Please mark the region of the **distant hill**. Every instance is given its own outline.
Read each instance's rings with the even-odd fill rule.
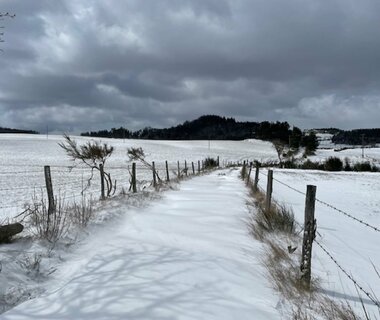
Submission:
[[[285,143],[289,143],[289,137],[295,129],[298,135],[302,132],[297,128],[290,129],[288,122],[239,122],[232,118],[221,117],[214,115],[205,115],[192,121],[186,121],[182,124],[170,128],[158,129],[149,127],[133,132],[123,128],[114,128],[110,130],[104,130],[93,132],[87,132],[80,134],[83,136],[118,138],[148,139],[157,140],[241,140],[251,138],[255,138],[265,140],[280,140]]]
[[[39,132],[31,130],[24,130],[18,129],[6,128],[0,127],[0,134],[3,133],[10,133],[27,134],[39,134]]]
[[[336,144],[361,145],[363,141],[365,145],[380,143],[380,128],[375,128],[373,129],[358,129],[346,131],[341,131],[334,135],[331,141]],[[362,139],[363,136],[363,140]]]

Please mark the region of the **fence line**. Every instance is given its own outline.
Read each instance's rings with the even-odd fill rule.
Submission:
[[[9,171],[2,171],[1,173],[0,171],[0,175],[7,175],[22,174],[37,173],[41,173],[41,171],[17,171],[13,172]]]
[[[317,198],[316,199],[317,202],[326,206],[336,211],[353,220],[367,227],[372,229],[377,232],[380,232],[380,228],[379,228],[368,223],[361,219],[357,218],[350,214],[328,203]],[[305,196],[307,194],[303,192],[279,180],[273,177],[273,180],[300,194]],[[267,177],[266,173],[262,173],[263,175]]]
[[[329,258],[345,275],[355,286],[359,290],[369,298],[374,304],[376,306],[380,309],[380,303],[375,294],[365,290],[363,286],[359,284],[357,280],[344,268],[339,264],[337,260],[319,241],[315,239],[316,234],[320,235],[316,228],[316,224],[314,227],[314,231],[310,230],[307,230],[306,220],[303,228],[304,232],[304,236],[312,233],[312,238],[310,243],[315,242],[320,248]],[[373,226],[333,206],[323,201],[319,200],[315,198],[314,201],[320,203],[341,213],[359,223],[371,228],[376,231],[379,231],[379,228]],[[307,194],[279,180],[272,177],[271,175],[260,172],[262,174],[270,179],[272,179],[279,183],[300,194],[305,196]],[[302,256],[301,266],[301,270],[304,262],[304,258]],[[296,221],[294,222],[302,228],[302,226]],[[264,190],[259,186],[259,187],[264,193]],[[311,245],[309,249],[311,253]],[[313,222],[316,223],[316,220]]]
[[[98,188],[101,184],[94,172],[90,173],[91,168],[73,165],[68,166],[62,165],[52,165],[48,167],[56,168],[50,172],[54,180],[59,180],[52,185],[59,190],[58,199],[72,199],[95,194],[94,187]],[[12,167],[16,168],[20,167],[32,169],[29,171],[25,170],[7,171],[0,172],[0,177],[13,176],[17,174],[24,175],[28,175],[32,180],[36,179],[36,184],[27,186],[13,187],[4,184],[4,188],[0,188],[0,192],[3,192],[3,197],[12,201],[9,205],[5,203],[0,209],[19,209],[27,203],[32,201],[31,199],[19,200],[14,200],[14,195],[16,191],[29,190],[32,198],[33,194],[33,190],[46,189],[46,185],[37,184],[37,180],[43,182],[44,173],[43,166],[39,165],[21,165],[13,164],[4,166],[8,167]],[[169,172],[175,172],[175,178],[181,178],[192,173],[192,175],[199,174],[205,170],[205,168],[196,172],[192,172],[183,168],[183,161],[174,162],[176,161],[169,162],[165,161],[164,164],[159,164],[155,166],[154,171],[156,175],[163,175]],[[114,166],[110,165],[105,167],[105,170],[110,172],[114,176],[112,180],[121,181],[125,181],[130,185],[134,182],[131,178],[132,172],[132,163],[128,163],[124,166]],[[139,163],[134,163],[137,173],[137,178],[135,175],[135,184],[138,183],[146,186],[152,179],[146,179],[148,172],[152,172],[152,168],[147,167]],[[77,189],[81,190],[79,194],[75,194],[66,196],[64,190],[62,192],[61,187],[69,187],[71,193]],[[69,176],[76,175],[76,179],[71,178],[66,181],[62,178],[63,174]],[[94,178],[91,184],[91,188],[88,190],[88,180]],[[138,171],[143,173],[143,180],[139,179]],[[159,178],[162,182],[166,181],[163,177]],[[180,171],[178,171],[177,163],[180,164]],[[121,187],[125,189],[125,183],[123,182]],[[42,170],[34,170],[38,167]],[[129,188],[130,192],[135,189]],[[85,176],[83,176],[84,173],[89,173]],[[119,189],[120,191],[120,185],[118,182]],[[30,173],[34,175],[29,176]]]

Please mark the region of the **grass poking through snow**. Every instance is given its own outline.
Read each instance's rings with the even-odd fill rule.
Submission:
[[[249,232],[255,238],[262,242],[265,246],[265,253],[262,262],[267,271],[267,275],[273,286],[280,294],[282,298],[285,313],[289,319],[298,320],[318,320],[322,319],[331,320],[353,320],[370,319],[366,313],[363,319],[355,313],[348,302],[344,303],[339,303],[332,300],[321,293],[319,282],[318,278],[312,277],[310,287],[305,285],[301,278],[300,266],[302,246],[302,240],[299,232],[297,232],[296,222],[292,210],[284,205],[273,202],[269,211],[265,207],[265,194],[260,190],[255,190],[251,180],[247,184],[250,189],[250,199],[248,204],[252,209],[252,213],[248,223]],[[243,172],[240,177],[246,176]]]

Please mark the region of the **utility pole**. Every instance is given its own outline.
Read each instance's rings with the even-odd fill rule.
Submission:
[[[365,134],[361,134],[362,144],[362,158],[364,158],[364,140]]]

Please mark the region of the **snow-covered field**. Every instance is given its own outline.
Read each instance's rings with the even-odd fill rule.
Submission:
[[[273,196],[275,200],[292,208],[298,222],[303,225],[304,215],[305,196],[278,182],[282,182],[302,192],[306,192],[306,186],[309,184],[317,186],[317,199],[332,205],[341,210],[375,227],[380,231],[380,173],[352,173],[342,172],[336,173],[316,171],[290,170],[275,169],[274,174],[274,179]],[[380,273],[380,257],[379,253],[380,237],[380,232],[374,230],[347,217],[343,214],[317,201],[315,214],[317,221],[317,229],[318,233],[316,239],[357,282],[369,293],[374,297],[380,298],[380,279],[374,268],[375,265]],[[320,279],[325,294],[334,298],[349,302],[358,313],[362,312],[359,294],[370,313],[379,317],[379,311],[365,294],[356,288],[348,278],[318,245],[313,245],[312,274]],[[266,189],[266,169],[260,177],[260,184],[262,188]]]
[[[21,212],[25,202],[30,202],[34,193],[39,197],[45,193],[44,186],[44,165],[51,165],[51,170],[54,190],[56,195],[60,195],[67,200],[80,198],[80,194],[90,174],[89,170],[80,166],[71,170],[69,168],[73,164],[58,145],[64,139],[60,136],[49,136],[48,140],[44,135],[23,135],[1,134],[0,139],[0,220],[8,217],[12,217]],[[277,158],[271,143],[258,140],[242,141],[174,141],[123,140],[115,139],[98,139],[115,147],[114,153],[108,161],[106,165],[110,172],[113,179],[117,179],[118,193],[122,187],[128,190],[130,176],[128,170],[127,147],[142,147],[146,154],[148,161],[154,161],[163,178],[163,173],[165,161],[169,161],[169,167],[173,175],[177,168],[177,160],[183,169],[185,159],[190,167],[192,161],[196,162],[209,156],[215,158],[220,155],[220,161],[236,161],[248,159],[258,159],[263,161]],[[86,192],[88,198],[91,194],[94,199],[99,198],[99,178],[96,172],[92,185]],[[138,180],[152,180],[152,173],[138,165],[137,172]],[[80,144],[85,143],[90,138],[78,137],[72,137]]]
[[[125,211],[114,223],[88,237],[85,243],[74,251],[74,256],[55,273],[44,294],[38,298],[26,302],[0,316],[3,320],[37,319],[41,320],[96,319],[108,320],[113,319],[209,319],[242,319],[272,320],[281,318],[277,306],[280,297],[271,289],[260,261],[263,245],[249,236],[245,221],[250,213],[246,206],[247,190],[238,176],[239,170],[227,170],[222,173],[218,172],[183,182],[179,191],[166,192],[162,199],[143,209],[126,209],[125,203],[107,211],[112,216],[115,212]]]
[[[380,167],[380,148],[378,144],[376,148],[364,147],[364,153],[360,146],[356,145],[351,145],[335,144],[331,141],[333,134],[327,134],[317,133],[317,137],[319,138],[319,146],[314,156],[309,156],[310,161],[316,161],[320,162],[325,160],[330,157],[338,157],[343,161],[348,158],[351,165],[352,164],[363,162],[369,162],[376,165]]]
[[[320,149],[316,151],[316,155],[307,157],[312,161],[316,161],[320,162],[330,157],[336,157],[340,158],[344,162],[346,158],[352,164],[363,162],[369,162],[376,165],[380,168],[380,148],[364,148],[364,158],[362,154],[362,149],[355,147],[356,148],[341,150],[343,151],[334,151],[334,149],[328,149],[324,150]]]
[[[279,299],[270,289],[257,262],[261,260],[260,246],[252,240],[252,247],[246,243],[243,235],[246,231],[243,221],[246,213],[244,185],[238,179],[236,171],[226,171],[226,176],[215,174],[181,183],[181,191],[171,191],[149,208],[133,208],[122,199],[110,201],[99,211],[102,216],[119,217],[108,225],[89,230],[90,236],[79,239],[86,242],[73,251],[68,247],[56,247],[55,251],[42,252],[40,244],[24,239],[16,244],[1,247],[2,272],[0,294],[12,300],[5,305],[17,304],[19,296],[23,300],[48,290],[41,299],[22,305],[9,314],[0,315],[0,319],[69,319],[83,305],[83,318],[94,318],[92,301],[114,299],[114,308],[104,310],[105,319],[119,319],[114,313],[127,304],[131,318],[172,318],[179,314],[185,318],[213,319],[205,310],[211,305],[213,312],[230,320],[232,311],[240,310],[241,319],[250,319],[255,311],[254,319],[277,319],[277,314],[274,308]],[[68,169],[72,164],[58,145],[63,137],[55,136],[0,135],[0,218],[12,217],[22,210],[23,203],[30,200],[34,192],[44,192],[43,165],[51,165],[55,193],[64,193],[67,197],[79,195],[88,173],[82,168]],[[156,141],[100,139],[115,147],[115,153],[107,164],[114,178],[118,180],[119,190],[130,187],[126,152],[128,147],[142,147],[147,154],[148,161],[155,161],[159,169],[163,168],[164,161],[169,160],[171,170],[176,171],[178,159],[181,163],[201,160],[208,156],[220,156],[221,161],[257,160],[261,161],[276,160],[277,156],[270,143],[254,140],[237,142],[227,141],[192,141]],[[317,239],[346,271],[373,297],[380,297],[380,282],[373,265],[380,271],[380,257],[378,253],[380,233],[365,226],[318,202],[316,212],[318,227]],[[380,173],[329,172],[275,169],[274,178],[304,193],[308,184],[317,185],[317,198],[338,208],[376,227],[380,228]],[[316,244],[313,248],[312,273],[319,277],[325,294],[340,301],[349,302],[358,313],[362,313],[359,295],[354,285],[327,255]],[[293,208],[297,221],[302,225],[305,197],[275,180],[273,192],[274,199]],[[318,150],[314,159],[324,160],[331,155],[347,156],[356,161],[361,157],[361,149],[338,152],[330,150]],[[360,296],[369,312],[378,316],[378,310],[360,290]],[[367,149],[366,155],[378,161],[380,157],[380,149]],[[88,192],[97,197],[100,192],[96,176],[94,184]],[[137,178],[151,180],[151,173],[140,169]],[[82,286],[88,289],[89,294],[74,295]],[[264,173],[260,178],[260,185],[265,189],[266,179]],[[76,137],[80,144],[89,138]],[[37,270],[33,263],[42,258]],[[132,290],[133,296],[128,294],[126,287]],[[63,266],[59,266],[61,260],[67,261]],[[42,285],[36,287],[36,281],[41,281]],[[122,300],[115,299],[122,294]]]

